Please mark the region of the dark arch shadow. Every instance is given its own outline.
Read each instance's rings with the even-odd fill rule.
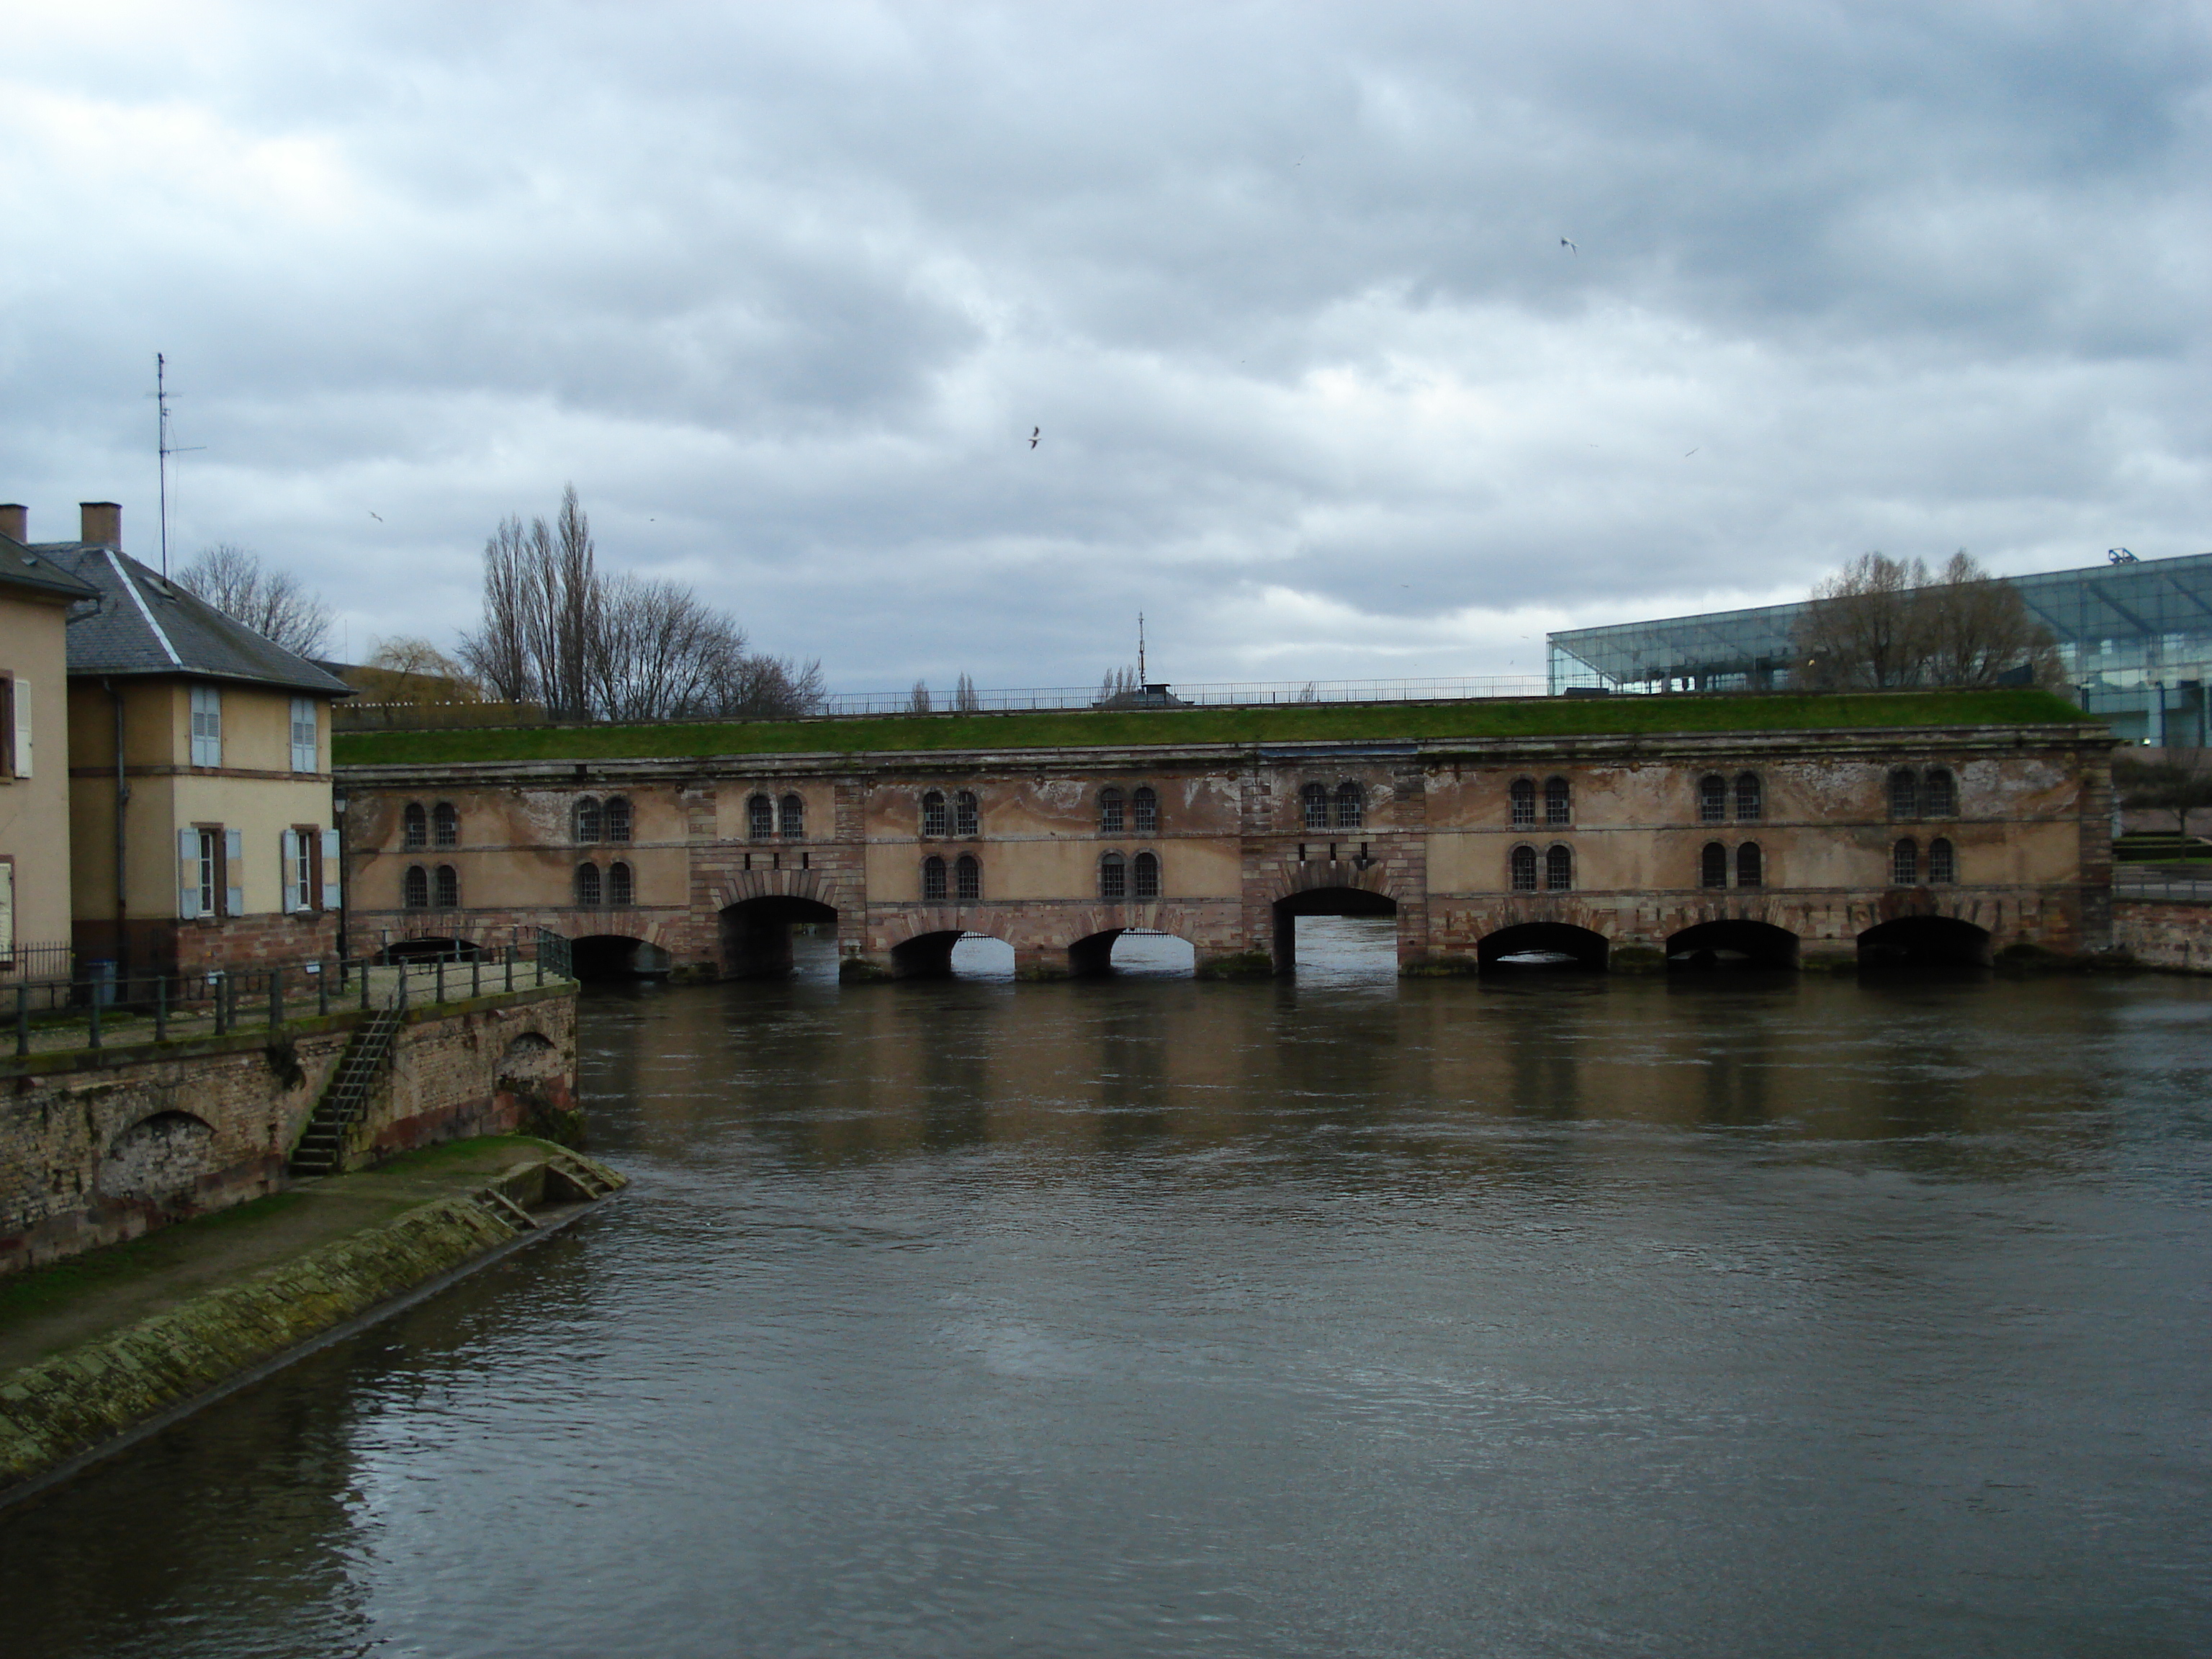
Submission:
[[[1666,944],[1667,965],[1670,971],[1741,968],[1791,969],[1798,965],[1799,939],[1794,933],[1772,924],[1749,919],[1727,919],[1695,925],[1670,936]]]
[[[1504,927],[1483,937],[1478,943],[1478,963],[1484,973],[1514,973],[1544,970],[1604,971],[1607,965],[1609,942],[1596,931],[1559,922],[1530,922]]]
[[[670,952],[647,941],[629,936],[596,934],[574,939],[570,943],[572,966],[578,981],[602,981],[665,978],[673,965]]]
[[[963,936],[962,929],[945,929],[916,936],[893,946],[890,952],[893,975],[897,978],[952,978],[952,951]]]
[[[1189,959],[1182,963],[1179,971],[1188,973],[1194,967],[1195,946],[1180,936],[1150,929],[1115,927],[1076,940],[1068,948],[1070,972],[1077,977],[1106,976],[1119,972],[1134,972],[1147,977],[1171,976],[1178,971],[1173,962],[1186,953]],[[1125,957],[1134,955],[1139,961],[1115,963],[1116,946],[1127,940],[1133,951],[1122,952]]]
[[[787,978],[795,971],[791,928],[795,925],[836,924],[838,913],[833,907],[807,897],[772,895],[744,900],[724,908],[720,914],[720,941],[724,971],[728,976],[744,979]]]
[[[484,954],[482,947],[471,940],[441,936],[411,938],[391,940],[379,951],[377,960],[386,964],[402,962],[433,962],[440,959],[467,961]]]
[[[1273,907],[1273,963],[1276,973],[1288,975],[1296,969],[1296,922],[1298,916],[1342,916],[1369,917],[1395,916],[1398,907],[1390,896],[1358,887],[1337,886],[1310,888],[1291,893],[1275,902]]]
[[[1933,967],[1990,967],[1993,961],[1992,938],[1987,929],[1949,917],[1924,915],[1898,918],[1867,929],[1857,936],[1858,963],[1863,970],[1905,969]]]

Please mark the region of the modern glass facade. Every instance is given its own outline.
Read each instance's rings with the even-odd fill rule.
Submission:
[[[2130,741],[2203,747],[2209,742],[2204,687],[2212,678],[2212,552],[2009,578],[2032,614],[2052,631],[2076,700]],[[1794,632],[1806,606],[1801,603],[1558,632],[1547,635],[1551,694],[1768,688],[1788,684]]]

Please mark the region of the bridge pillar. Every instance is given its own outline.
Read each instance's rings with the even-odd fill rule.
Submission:
[[[1015,948],[1015,974],[1018,980],[1032,981],[1060,980],[1071,977],[1075,969],[1071,961],[1072,951],[1055,945],[1016,944]],[[1107,953],[1110,957],[1110,939],[1108,942]]]

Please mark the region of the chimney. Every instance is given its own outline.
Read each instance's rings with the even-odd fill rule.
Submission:
[[[24,506],[18,504],[0,504],[0,534],[22,544],[27,540],[27,509]]]
[[[81,542],[109,544],[120,548],[120,505],[112,502],[82,502],[81,506]]]

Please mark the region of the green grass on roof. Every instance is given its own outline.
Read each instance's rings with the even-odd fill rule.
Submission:
[[[634,726],[549,726],[338,733],[334,746],[338,765],[408,765],[763,754],[1391,740],[2079,723],[2093,719],[2049,691],[2017,690],[1824,695],[1685,696],[1524,699],[1401,704],[1300,704],[1179,710],[1058,711],[994,714],[945,714]]]

